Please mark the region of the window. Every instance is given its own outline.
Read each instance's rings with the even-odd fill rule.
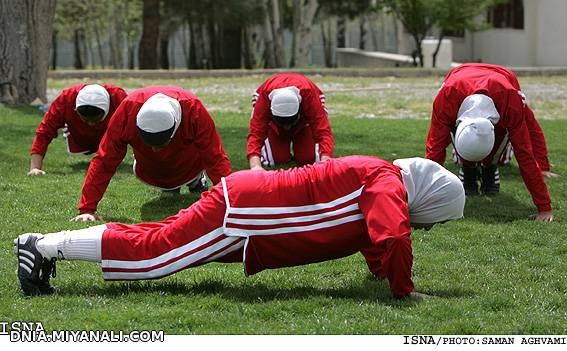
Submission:
[[[490,8],[487,14],[487,22],[495,28],[503,28],[524,29],[524,15],[523,0],[509,0],[508,2],[494,6],[495,7]]]

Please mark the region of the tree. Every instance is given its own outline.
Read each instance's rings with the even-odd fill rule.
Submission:
[[[290,66],[295,67],[307,66],[311,50],[311,45],[312,41],[311,36],[311,30],[315,16],[319,7],[317,0],[293,0],[293,14],[292,37],[292,56]]]
[[[437,25],[439,28],[438,42],[432,58],[432,66],[436,68],[436,60],[442,41],[447,33],[453,33],[464,32],[468,30],[473,31],[479,30],[488,24],[484,22],[477,21],[478,16],[491,6],[503,2],[503,0],[442,0],[439,4],[437,15]]]
[[[139,69],[154,69],[158,68],[158,46],[159,38],[160,16],[160,0],[143,0],[143,26],[138,53],[139,63]]]
[[[418,65],[423,66],[422,42],[428,32],[435,24],[437,20],[436,14],[443,0],[381,0],[381,4],[387,6],[396,16],[401,22],[414,41],[416,48],[413,55],[414,61],[414,65]]]
[[[336,47],[342,48],[346,47],[346,22],[347,18],[353,19],[354,18],[363,15],[368,12],[377,10],[373,0],[318,0],[320,7],[318,14],[318,19],[321,23],[328,17],[336,18]],[[327,67],[335,66],[331,59],[334,55],[334,50],[335,46],[331,45],[332,41],[330,35],[329,24],[326,29],[322,27],[322,33],[324,46],[325,60]]]
[[[49,50],[51,45],[55,7],[55,0],[1,0],[0,5],[0,102],[8,104],[27,104],[37,98],[46,102],[47,74],[49,63]]]

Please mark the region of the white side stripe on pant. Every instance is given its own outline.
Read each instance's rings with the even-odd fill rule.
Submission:
[[[140,272],[130,272],[126,271],[114,272],[103,272],[104,279],[115,280],[119,280],[144,279],[161,277],[182,269],[202,260],[218,251],[225,249],[235,242],[241,240],[239,237],[228,237],[214,244],[194,253],[173,262],[165,266],[151,270]]]
[[[180,247],[174,249],[154,258],[144,260],[136,261],[106,260],[102,260],[102,268],[113,268],[136,269],[152,267],[158,265],[180,256],[187,252],[191,251],[212,241],[224,234],[222,228],[218,228],[199,238]]]

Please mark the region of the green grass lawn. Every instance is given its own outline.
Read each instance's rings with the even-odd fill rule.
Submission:
[[[413,235],[414,261],[413,276],[417,290],[437,297],[426,301],[398,300],[391,298],[387,282],[374,280],[368,272],[361,254],[315,265],[268,271],[246,278],[241,264],[212,264],[187,270],[161,280],[129,283],[103,281],[97,264],[64,261],[57,264],[57,277],[51,281],[60,291],[54,295],[27,299],[19,292],[12,239],[24,232],[45,232],[83,228],[89,224],[68,221],[78,213],[76,208],[90,157],[67,156],[62,138],[55,139],[49,149],[44,166],[47,176],[34,178],[26,177],[29,164],[29,150],[36,127],[42,116],[36,109],[0,107],[0,266],[2,274],[0,281],[0,321],[41,321],[46,329],[164,330],[171,334],[567,334],[567,202],[567,119],[566,99],[556,92],[567,90],[567,77],[520,78],[546,134],[553,170],[563,175],[548,182],[555,210],[555,222],[537,223],[526,220],[536,210],[515,165],[501,170],[502,183],[501,194],[493,198],[475,198],[467,202],[464,219],[437,226],[428,232],[416,231]],[[389,159],[423,155],[431,103],[441,78],[349,78],[313,77],[325,90],[336,142],[336,155],[369,154]],[[211,111],[235,170],[246,169],[245,148],[250,108],[250,94],[265,77],[254,77],[168,81],[122,80],[114,83],[130,89],[152,84],[176,84],[196,92]],[[195,195],[165,196],[136,180],[131,171],[132,157],[128,156],[113,179],[97,211],[108,221],[138,222],[159,220],[196,201]],[[76,82],[72,81],[49,81],[49,88],[55,91]],[[554,94],[539,93],[544,88]]]

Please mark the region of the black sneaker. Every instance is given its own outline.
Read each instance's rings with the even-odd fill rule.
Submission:
[[[478,167],[474,166],[472,167],[466,166],[462,166],[459,170],[459,177],[462,181],[466,196],[472,196],[479,195],[479,186],[478,182],[479,178],[479,172]]]
[[[489,196],[498,194],[500,189],[500,182],[499,171],[496,165],[490,166],[483,166],[481,169],[481,189],[483,194]]]
[[[37,241],[43,237],[41,234],[27,233],[21,235],[14,240],[15,249],[18,260],[18,268],[17,275],[24,294],[29,296],[36,295],[51,294],[55,291],[54,287],[50,284],[49,279],[56,276],[56,268],[55,264],[56,258],[48,259],[43,257],[36,247]]]
[[[192,193],[201,193],[208,190],[208,182],[206,176],[204,172],[202,172],[199,178],[193,182],[189,184],[188,185],[189,191]]]

